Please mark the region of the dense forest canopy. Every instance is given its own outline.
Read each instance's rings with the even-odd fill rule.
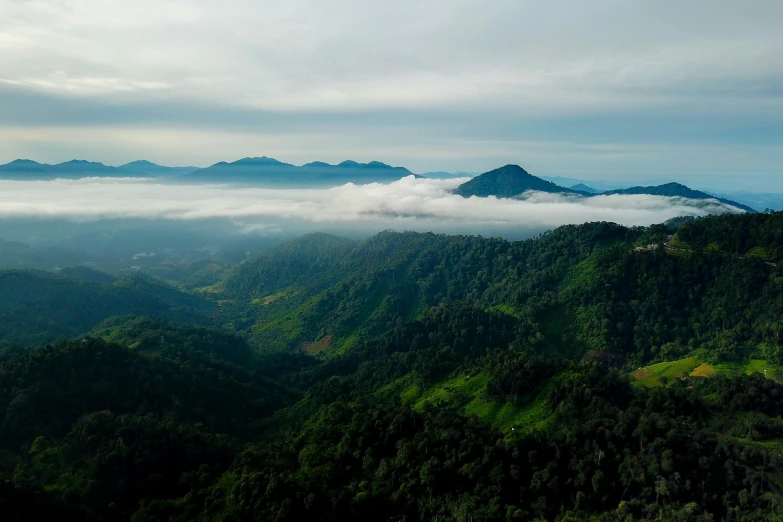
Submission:
[[[531,240],[514,242],[485,237],[386,232],[358,242],[324,234],[307,235],[272,249],[230,270],[202,272],[208,263],[177,271],[183,279],[166,283],[141,277],[115,277],[81,268],[49,272],[18,270],[0,271],[0,338],[7,346],[0,351],[0,510],[4,520],[260,521],[341,520],[473,521],[556,520],[638,521],[783,521],[783,212],[716,216],[634,229],[604,222],[562,227]]]

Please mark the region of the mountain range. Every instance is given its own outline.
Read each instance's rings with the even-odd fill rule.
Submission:
[[[612,190],[602,193],[606,195],[618,194],[625,195],[633,195],[642,194],[675,197],[681,197],[691,199],[715,199],[723,203],[728,204],[749,212],[754,212],[755,210],[748,206],[728,199],[717,197],[701,191],[695,190],[676,182],[672,182],[661,185],[642,187],[640,186],[623,189]]]
[[[46,164],[26,159],[18,159],[0,166],[0,179],[25,180],[43,180],[59,178],[108,177],[148,177],[165,178],[169,181],[191,182],[271,184],[277,186],[327,186],[352,182],[356,183],[389,182],[414,174],[406,168],[392,166],[376,161],[361,163],[350,160],[334,165],[318,161],[298,166],[264,156],[244,158],[233,162],[220,162],[206,168],[190,167],[167,167],[144,160],[135,161],[117,167],[83,160],[74,160],[57,164]]]
[[[264,183],[277,185],[295,187],[304,185],[331,186],[350,182],[355,183],[390,182],[415,174],[405,168],[392,166],[376,161],[361,163],[349,160],[334,165],[318,161],[298,166],[263,156],[243,159],[233,162],[219,162],[207,168],[197,170],[180,177],[179,181],[194,182]]]
[[[18,159],[6,164],[0,165],[0,179],[25,180],[43,180],[59,178],[67,178],[71,179],[87,177],[166,177],[182,175],[199,169],[196,167],[166,167],[144,160],[135,161],[118,167],[106,165],[102,163],[83,160],[73,160],[57,164],[46,164],[27,159]]]
[[[222,161],[205,168],[189,166],[179,167],[168,167],[140,159],[117,167],[84,160],[73,160],[57,164],[46,164],[27,159],[18,159],[0,166],[0,179],[21,180],[47,180],[59,178],[76,179],[86,177],[146,177],[163,178],[168,182],[191,183],[237,183],[291,188],[298,187],[325,187],[351,183],[389,183],[407,176],[447,179],[468,176],[460,173],[433,172],[420,176],[403,167],[394,167],[378,161],[364,163],[348,160],[335,165],[317,161],[298,166],[264,156],[244,158],[233,162]],[[587,197],[599,194],[644,194],[695,199],[713,199],[749,212],[755,211],[751,206],[723,197],[719,197],[675,182],[654,186],[606,189],[601,181],[598,189],[571,178],[543,178],[532,175],[518,165],[507,165],[474,177],[453,191],[464,197],[516,197],[527,191],[577,195]],[[562,184],[576,182],[567,187]]]
[[[687,198],[700,200],[713,199],[748,212],[756,212],[753,208],[731,200],[714,196],[704,192],[692,189],[679,183],[669,183],[657,186],[639,187],[633,187],[626,189],[617,189],[599,193],[587,185],[581,184],[566,188],[532,175],[518,165],[508,165],[477,176],[459,186],[453,193],[466,197],[476,196],[481,197],[495,196],[501,198],[511,198],[518,197],[528,191],[535,191],[560,194],[569,194],[587,197],[618,194],[633,195],[650,195]]]

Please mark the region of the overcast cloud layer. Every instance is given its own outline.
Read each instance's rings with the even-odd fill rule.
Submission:
[[[509,227],[542,230],[565,224],[595,221],[610,221],[628,225],[647,225],[683,215],[701,216],[710,213],[741,212],[737,209],[712,200],[698,200],[640,195],[615,195],[586,198],[544,193],[527,193],[524,200],[473,197],[466,199],[449,192],[464,180],[442,180],[420,179],[410,176],[390,184],[346,185],[334,188],[305,190],[248,188],[214,185],[167,185],[134,178],[119,179],[99,178],[29,182],[0,181],[0,217],[9,218],[41,217],[86,220],[133,218],[157,218],[186,220],[216,218],[227,218],[245,226],[246,231],[273,231],[281,221],[311,223],[315,229],[323,225],[343,225],[380,230],[387,227],[412,230],[425,230],[455,227],[475,230],[477,226],[490,229]]]
[[[421,171],[432,170],[484,171],[510,162],[542,175],[661,181],[675,179],[692,185],[745,189],[783,189],[783,59],[783,3],[778,0],[550,0],[403,0],[382,3],[353,0],[231,1],[203,0],[0,0],[0,161],[24,157],[55,163],[77,157],[117,164],[142,158],[168,164],[205,164],[247,156],[266,155],[292,162],[376,159]]]

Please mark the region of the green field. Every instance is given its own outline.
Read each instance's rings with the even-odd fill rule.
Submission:
[[[721,374],[729,377],[744,374],[749,375],[755,373],[760,373],[773,380],[780,381],[783,374],[780,367],[762,360],[753,359],[743,363],[724,363],[713,365],[702,361],[695,357],[689,357],[681,360],[663,362],[640,368],[631,373],[632,384],[637,387],[653,388],[663,386],[662,377],[671,380],[688,376],[695,377],[708,377],[714,374]]]
[[[427,404],[436,405],[440,402],[456,401],[464,410],[465,415],[475,416],[501,430],[527,432],[544,429],[551,417],[552,413],[543,398],[543,391],[531,400],[521,406],[489,400],[484,393],[489,379],[486,375],[480,373],[472,376],[459,376],[425,389],[415,384],[409,386],[400,392],[399,396],[403,403],[412,404],[414,410],[423,411]]]

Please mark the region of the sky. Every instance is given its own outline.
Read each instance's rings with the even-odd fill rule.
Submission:
[[[115,165],[142,158],[163,164],[205,166],[218,161],[265,155],[296,164],[312,161],[377,160],[422,172],[438,170],[481,172],[512,162],[537,175],[640,182],[677,180],[697,188],[783,191],[783,3],[779,0],[405,0],[378,2],[338,0],[173,0],[0,0],[0,163],[23,157],[45,162],[87,159]]]

